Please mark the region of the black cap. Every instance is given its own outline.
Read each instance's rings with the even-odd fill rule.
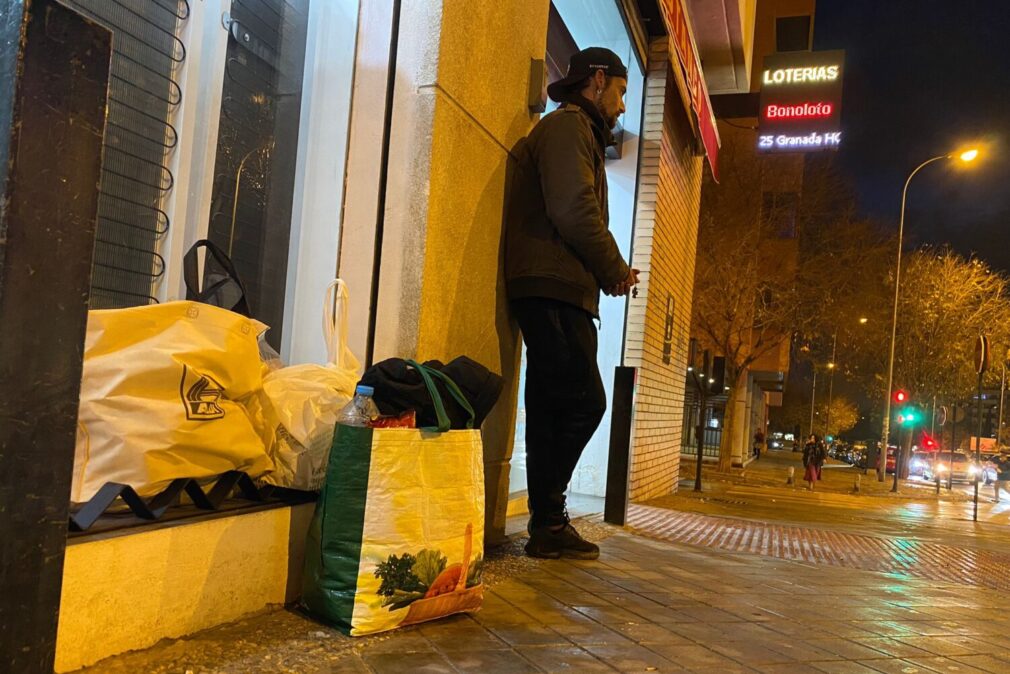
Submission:
[[[556,102],[565,102],[570,94],[570,90],[594,74],[598,70],[603,70],[608,77],[620,77],[627,78],[629,72],[618,55],[609,49],[598,47],[591,47],[576,53],[571,57],[567,73],[564,78],[553,83],[548,88],[548,95]]]

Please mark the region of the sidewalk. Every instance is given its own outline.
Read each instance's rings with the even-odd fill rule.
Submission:
[[[144,651],[107,660],[86,671],[107,674],[147,672],[237,673],[282,672],[479,672],[486,674],[514,672],[789,672],[905,672],[1010,672],[1010,620],[1002,594],[980,587],[940,582],[898,572],[883,573],[654,540],[605,525],[585,523],[579,525],[602,544],[603,554],[596,562],[530,560],[519,555],[520,539],[509,549],[490,555],[487,598],[483,610],[472,616],[460,616],[363,639],[351,639],[289,610],[280,610]]]

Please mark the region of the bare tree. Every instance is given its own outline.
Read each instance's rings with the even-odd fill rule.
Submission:
[[[723,184],[708,183],[703,190],[696,265],[692,333],[708,348],[725,357],[728,403],[724,419],[719,468],[727,471],[732,465],[735,407],[732,402],[752,366],[792,342],[794,336],[805,342],[815,341],[819,335],[828,334],[840,315],[851,310],[851,297],[874,283],[872,274],[881,275],[887,267],[876,259],[885,239],[870,224],[853,221],[850,192],[826,164],[805,171],[802,158],[786,158],[793,164],[773,164],[747,150],[752,140],[747,133],[731,133],[724,136]],[[778,212],[775,189],[784,171],[802,174],[802,191],[795,193],[796,203],[786,202],[787,213]],[[870,274],[859,273],[860,264],[870,265]]]

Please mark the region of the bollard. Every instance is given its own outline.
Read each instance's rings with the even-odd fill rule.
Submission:
[[[861,490],[861,475],[856,473],[854,484],[854,492],[858,494]]]
[[[795,467],[788,467],[787,485],[794,485],[794,479]]]

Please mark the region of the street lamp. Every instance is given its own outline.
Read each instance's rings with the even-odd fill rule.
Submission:
[[[919,165],[910,173],[904,185],[902,196],[899,224],[897,259],[895,277],[895,291],[892,318],[892,330],[888,366],[888,376],[885,394],[885,413],[883,419],[882,446],[885,457],[889,439],[891,407],[891,391],[893,384],[893,379],[896,333],[900,284],[901,258],[907,193],[909,185],[913,177],[922,169],[929,164],[946,159],[959,159],[964,162],[970,162],[977,158],[979,152],[977,148],[973,148],[957,153],[951,153],[930,158]],[[886,460],[878,468],[878,481],[883,482]],[[900,452],[896,452],[896,472],[899,468],[897,461],[900,457]]]

